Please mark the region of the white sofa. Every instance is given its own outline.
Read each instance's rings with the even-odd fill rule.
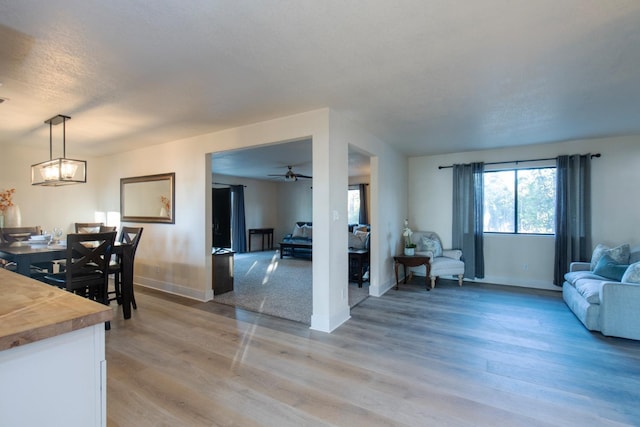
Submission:
[[[564,276],[565,280],[562,291],[564,300],[567,305],[586,328],[592,331],[599,331],[604,335],[640,340],[640,246],[629,250],[627,245],[622,245],[616,248],[608,248],[603,245],[598,245],[594,251],[591,262],[575,262],[570,265],[570,271]],[[602,254],[611,251],[619,251],[610,261],[601,262]]]
[[[442,243],[437,233],[429,231],[414,231],[411,237],[412,242],[417,245],[415,255],[430,256],[430,274],[431,288],[435,288],[436,278],[446,276],[452,276],[458,279],[459,286],[462,286],[464,271],[464,263],[462,260],[462,251],[458,249],[442,249]],[[415,275],[424,276],[425,269],[420,267],[410,267],[409,271]]]

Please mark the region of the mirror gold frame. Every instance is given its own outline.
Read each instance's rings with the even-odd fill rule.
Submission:
[[[126,222],[166,223],[175,224],[175,173],[165,173],[161,174],[123,178],[120,179],[120,199],[121,221]]]

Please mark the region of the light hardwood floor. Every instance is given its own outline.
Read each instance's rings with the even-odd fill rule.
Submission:
[[[241,310],[211,302],[200,303],[152,291],[136,288],[137,310],[127,322],[118,311],[107,334],[108,426],[464,426],[615,426],[640,424],[640,342],[606,337],[586,330],[563,303],[559,292],[527,290],[500,286],[466,284],[461,289],[453,282],[444,282],[428,293],[421,277],[379,298],[370,297],[351,311],[352,318],[330,335],[310,330],[306,325]]]

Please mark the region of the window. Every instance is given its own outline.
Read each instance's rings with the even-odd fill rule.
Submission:
[[[348,224],[359,224],[360,204],[360,192],[358,188],[353,189],[348,189]]]
[[[555,229],[556,167],[544,167],[542,168],[519,169],[484,172],[484,232],[497,233],[548,234],[553,234]]]

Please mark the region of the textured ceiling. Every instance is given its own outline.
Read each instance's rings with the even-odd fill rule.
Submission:
[[[43,121],[59,113],[73,117],[67,126],[67,152],[71,156],[87,153],[98,155],[149,145],[324,107],[344,113],[372,133],[410,155],[434,154],[640,132],[640,0],[552,0],[404,1],[370,0],[191,1],[0,0],[0,97],[9,100],[0,104],[0,145],[15,143],[39,146],[48,144],[48,129]]]

